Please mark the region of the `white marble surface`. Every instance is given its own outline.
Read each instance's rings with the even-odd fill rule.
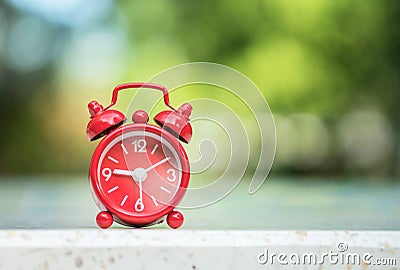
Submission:
[[[0,269],[398,269],[397,265],[385,266],[367,265],[363,263],[356,265],[331,264],[327,261],[323,264],[282,265],[276,261],[272,263],[260,264],[258,260],[259,254],[268,249],[269,254],[274,253],[296,254],[313,253],[318,257],[325,253],[334,252],[338,254],[371,254],[371,261],[377,258],[393,258],[400,265],[400,232],[396,231],[280,231],[246,230],[225,231],[213,230],[165,230],[143,229],[68,229],[63,230],[0,230]],[[342,253],[337,246],[342,243],[348,248]]]

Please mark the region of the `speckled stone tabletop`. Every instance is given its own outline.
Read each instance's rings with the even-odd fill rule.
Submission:
[[[193,269],[395,269],[400,259],[400,232],[356,231],[274,231],[232,230],[228,231],[160,230],[149,230],[139,229],[133,230],[113,229],[109,230],[91,229],[70,229],[66,230],[0,230],[0,269]],[[385,259],[390,265],[376,266],[377,259]],[[279,254],[286,254],[286,259],[282,259]],[[314,258],[309,260],[309,254],[313,254]],[[308,254],[305,262],[303,254]],[[300,259],[296,262],[296,253]],[[334,255],[333,260],[328,254]]]

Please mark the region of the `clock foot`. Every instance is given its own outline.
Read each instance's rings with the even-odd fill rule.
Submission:
[[[103,211],[99,213],[98,213],[96,217],[96,222],[99,227],[105,229],[111,226],[113,222],[113,218],[111,214],[107,211]]]
[[[184,218],[182,214],[180,212],[176,211],[173,211],[167,215],[167,223],[171,228],[175,229],[179,228],[183,224]]]

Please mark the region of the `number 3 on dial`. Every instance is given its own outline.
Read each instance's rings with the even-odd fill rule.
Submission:
[[[174,170],[170,168],[170,169],[167,170],[167,175],[168,173],[167,179],[168,181],[173,182],[176,180],[176,174],[175,170]]]

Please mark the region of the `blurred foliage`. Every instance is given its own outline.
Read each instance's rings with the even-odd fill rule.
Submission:
[[[47,173],[52,172],[75,173],[85,172],[94,146],[88,147],[83,133],[87,119],[86,102],[92,98],[108,100],[112,86],[123,81],[142,81],[170,66],[193,61],[209,61],[224,64],[237,69],[253,80],[266,97],[273,112],[285,117],[298,113],[316,115],[332,131],[347,114],[364,108],[370,108],[384,116],[395,135],[391,137],[393,147],[381,161],[390,163],[382,173],[391,176],[398,171],[399,153],[400,116],[398,108],[400,97],[400,2],[388,0],[382,1],[309,0],[305,1],[243,1],[235,0],[210,1],[157,0],[153,1],[62,1],[59,5],[71,2],[79,6],[65,10],[65,22],[50,16],[54,4],[42,5],[42,9],[35,9],[24,0],[0,1],[0,118],[3,128],[0,138],[0,173]],[[332,149],[327,159],[337,160],[327,167],[304,169],[309,173],[329,173],[360,172],[346,165],[345,156]],[[299,171],[299,167],[290,163],[280,167],[283,173]],[[93,11],[90,20],[80,13],[100,6],[98,16]],[[22,53],[43,57],[35,61]],[[25,20],[26,29],[21,35],[21,20]],[[333,138],[329,144],[339,144]],[[76,23],[74,16],[81,19]]]
[[[128,28],[132,42],[161,42],[179,44],[179,48],[189,61],[213,61],[229,65],[241,70],[253,80],[263,90],[274,110],[286,113],[304,111],[333,116],[342,113],[358,103],[371,103],[376,104],[386,111],[395,114],[393,120],[398,118],[397,106],[399,98],[399,59],[398,55],[399,43],[399,4],[394,1],[373,2],[323,1],[312,1],[253,1],[198,1],[194,2],[182,1],[155,1],[151,4],[137,1],[126,1],[121,4],[126,17],[130,17]]]

